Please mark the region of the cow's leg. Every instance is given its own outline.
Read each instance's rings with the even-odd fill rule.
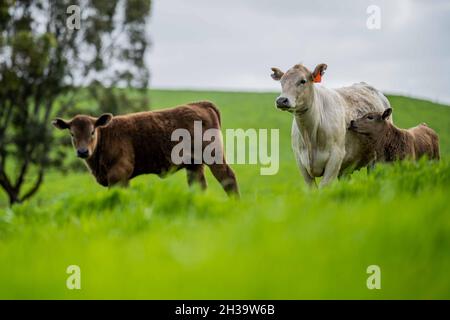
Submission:
[[[115,185],[119,185],[125,187],[127,187],[129,183],[129,180],[133,170],[133,167],[127,163],[123,162],[115,165],[111,168],[109,169],[107,174],[108,186],[110,187]]]
[[[346,172],[342,172],[338,174],[338,180],[351,180],[351,173],[347,171]]]
[[[187,178],[189,186],[191,186],[195,183],[198,183],[203,190],[207,188],[207,184],[204,173],[204,165],[198,165],[192,167],[186,168],[187,174]]]
[[[350,180],[355,169],[353,169],[357,166],[347,166],[343,171],[342,168],[342,163],[338,175],[338,180]]]
[[[375,165],[376,163],[377,162],[373,161],[368,164],[366,170],[367,168],[367,175],[370,175],[373,171],[375,169]]]
[[[314,177],[310,176],[310,175],[306,169],[303,165],[299,164],[299,168],[302,175],[306,184],[309,186],[307,187],[316,188],[317,186],[316,181]]]
[[[233,171],[229,165],[223,159],[223,163],[219,164],[219,163],[208,164],[211,171],[214,176],[221,184],[224,189],[228,195],[234,195],[239,197],[239,190],[237,182],[235,175]]]
[[[335,148],[334,148],[331,153],[330,157],[326,165],[323,176],[322,180],[320,181],[319,188],[322,188],[326,186],[336,179],[339,173],[341,165],[343,161],[345,153],[339,149]]]

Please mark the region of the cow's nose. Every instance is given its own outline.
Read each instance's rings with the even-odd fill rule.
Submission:
[[[77,156],[81,158],[87,158],[89,154],[89,151],[86,149],[78,149],[77,152]]]
[[[288,98],[284,97],[278,97],[276,101],[276,104],[278,108],[285,108],[290,107],[289,101]]]

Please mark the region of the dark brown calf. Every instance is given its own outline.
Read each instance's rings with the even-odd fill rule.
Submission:
[[[175,171],[183,168],[187,170],[188,181],[189,185],[198,182],[204,190],[207,186],[204,174],[204,162],[195,163],[192,155],[191,163],[174,164],[171,158],[172,148],[180,142],[170,140],[175,129],[186,129],[194,138],[194,121],[201,121],[203,131],[210,129],[220,129],[220,112],[211,102],[197,102],[169,109],[136,113],[114,117],[110,114],[104,114],[97,118],[79,114],[69,121],[56,119],[51,123],[59,129],[69,129],[72,136],[72,141],[79,157],[85,159],[87,165],[99,184],[106,186],[117,184],[127,185],[129,180],[138,175],[151,173],[162,176],[171,171]],[[225,160],[222,143],[220,143],[223,160],[219,163],[207,164],[214,176],[222,185],[228,194],[239,194],[237,182],[234,173]],[[202,141],[202,151],[208,143]]]
[[[435,131],[424,124],[408,129],[401,129],[396,127],[388,120],[392,112],[392,108],[388,108],[382,113],[369,113],[358,119],[351,121],[349,129],[366,137],[368,143],[373,145],[376,155],[378,161],[383,161],[388,162],[406,159],[417,160],[425,155],[430,159],[440,159],[439,148],[439,138]]]

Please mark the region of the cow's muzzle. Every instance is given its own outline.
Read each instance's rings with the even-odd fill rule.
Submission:
[[[351,119],[350,124],[348,128],[349,130],[353,130],[357,129],[357,127],[354,120],[352,120]]]
[[[276,100],[276,104],[277,108],[284,110],[291,108],[291,106],[288,98],[284,97],[278,97]]]
[[[78,149],[77,152],[77,156],[80,158],[85,159],[89,157],[89,153],[88,149]]]

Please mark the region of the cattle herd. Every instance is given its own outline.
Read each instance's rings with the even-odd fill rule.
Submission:
[[[392,109],[386,97],[378,90],[364,82],[333,90],[318,84],[327,68],[327,64],[319,64],[312,72],[299,63],[285,72],[273,67],[272,78],[281,83],[282,91],[276,102],[276,107],[293,115],[291,139],[297,164],[306,183],[311,186],[316,186],[316,178],[322,177],[319,186],[323,187],[335,180],[363,167],[372,168],[376,162],[389,162],[407,159],[416,160],[424,156],[431,160],[439,160],[439,138],[435,131],[423,124],[407,130],[398,128],[393,124]],[[68,121],[58,118],[52,122],[56,128],[69,130],[72,137],[72,142],[78,156],[84,160],[99,184],[106,186],[118,184],[127,185],[129,180],[138,175],[151,173],[161,175],[186,168],[188,184],[198,183],[203,189],[207,186],[203,167],[207,165],[228,194],[238,196],[239,190],[235,174],[226,162],[225,157],[218,163],[207,163],[199,160],[175,165],[170,156],[175,143],[170,136],[175,129],[185,129],[191,133],[194,129],[194,122],[201,121],[203,129],[220,129],[221,123],[220,112],[214,104],[209,102],[196,102],[169,109],[136,113],[118,116],[104,114],[97,118],[85,115],[78,115]],[[196,147],[193,140],[192,151],[196,148],[204,149],[207,144],[203,143]],[[186,157],[192,159],[196,156],[193,151]]]

